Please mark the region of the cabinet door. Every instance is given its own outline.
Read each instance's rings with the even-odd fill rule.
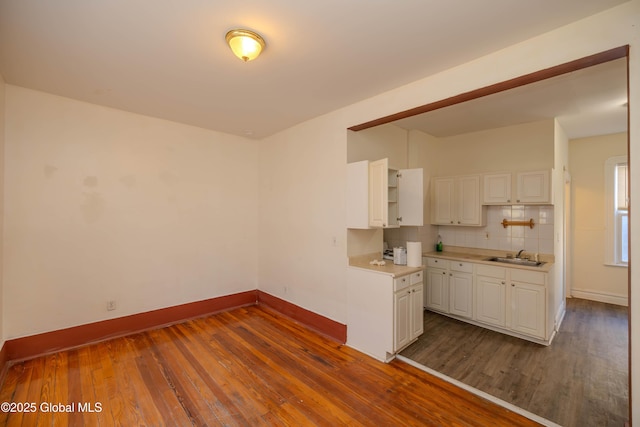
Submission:
[[[462,225],[482,225],[483,220],[482,215],[482,207],[480,199],[480,175],[474,176],[465,176],[459,178],[457,196],[457,218],[456,223]]]
[[[388,160],[387,158],[375,161],[369,163],[369,225],[372,227],[386,227],[388,224]]]
[[[409,288],[398,291],[394,295],[394,309],[395,317],[394,340],[394,351],[397,351],[409,343],[411,339],[411,289]]]
[[[444,225],[454,224],[455,214],[455,180],[452,178],[435,178],[433,183],[432,196],[432,223]]]
[[[491,277],[476,276],[476,305],[475,320],[496,326],[505,327],[506,295],[506,284],[504,279],[499,279]]]
[[[551,203],[550,176],[548,169],[543,171],[517,173],[517,194],[516,203]]]
[[[423,180],[423,169],[406,169],[399,171],[398,188],[398,197],[399,225],[404,226],[424,226],[424,203]]]
[[[364,229],[369,229],[369,162],[365,160],[360,162],[350,163],[347,166],[347,228]]]
[[[436,269],[428,269],[427,271],[426,304],[427,308],[448,313],[449,298],[448,277],[446,270]]]
[[[420,336],[424,331],[423,293],[423,284],[421,283],[411,286],[411,307],[410,338],[411,340]]]
[[[473,313],[472,305],[473,299],[473,275],[469,273],[451,272],[449,278],[449,287],[450,297],[449,312],[458,316],[471,318]]]
[[[542,339],[545,339],[545,305],[546,291],[544,286],[529,283],[512,281],[510,298],[511,302],[511,311],[510,328],[515,331]]]
[[[510,173],[501,173],[499,174],[485,174],[483,177],[483,204],[507,204],[511,203],[511,183],[512,177]]]

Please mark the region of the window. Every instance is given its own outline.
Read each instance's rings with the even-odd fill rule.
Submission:
[[[607,246],[605,252],[606,256],[605,263],[610,265],[623,266],[628,266],[628,232],[629,228],[628,215],[629,198],[628,187],[628,166],[626,156],[610,157],[605,163],[605,174],[606,216],[607,220],[606,231]]]

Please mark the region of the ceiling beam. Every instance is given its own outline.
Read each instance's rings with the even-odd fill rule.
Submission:
[[[354,131],[360,131],[399,120],[439,109],[519,87],[600,64],[626,57],[629,53],[629,46],[625,45],[572,61],[505,81],[430,103],[356,125],[347,129]]]

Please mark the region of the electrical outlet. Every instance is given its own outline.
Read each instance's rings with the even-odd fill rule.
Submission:
[[[114,311],[116,308],[116,301],[114,300],[109,300],[111,301],[107,301],[107,311]]]

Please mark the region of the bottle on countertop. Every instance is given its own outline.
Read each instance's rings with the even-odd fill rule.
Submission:
[[[438,252],[442,252],[443,250],[443,245],[442,241],[439,241],[436,245],[436,251]]]

